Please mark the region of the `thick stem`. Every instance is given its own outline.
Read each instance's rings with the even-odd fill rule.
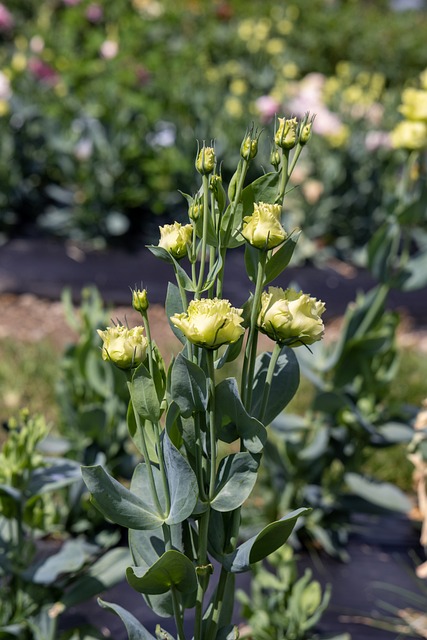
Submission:
[[[256,284],[252,306],[249,330],[246,345],[242,371],[241,390],[241,396],[244,404],[248,409],[248,397],[250,398],[252,394],[251,386],[257,347],[257,336],[258,332],[256,326],[264,280],[264,276],[267,253],[263,251],[259,251],[259,259]]]
[[[290,150],[282,150],[282,162],[280,179],[279,188],[278,194],[275,201],[277,205],[278,204],[282,205],[285,194],[286,187],[289,179],[288,168],[289,162],[289,158]]]
[[[175,621],[177,629],[178,636],[178,640],[186,640],[183,621],[183,617],[180,603],[176,588],[172,586],[171,591],[173,607]]]
[[[209,492],[209,499],[212,500],[215,492],[216,471],[217,449],[217,445],[215,427],[215,380],[214,355],[212,350],[206,350],[206,355],[208,367],[209,402],[209,429],[210,451],[210,469]]]
[[[224,599],[225,591],[229,574],[222,566],[213,606],[210,616],[210,620],[205,640],[215,640],[219,623],[220,616]]]
[[[207,240],[208,221],[210,213],[209,202],[209,177],[205,175],[203,177],[203,222],[202,241],[199,276],[195,294],[195,298],[199,299],[201,294],[201,290],[203,286],[204,274],[206,260]]]
[[[147,446],[146,441],[144,430],[141,424],[140,418],[138,413],[135,408],[133,401],[129,383],[128,383],[134,415],[138,431],[141,436],[141,441],[142,451],[145,461],[147,469],[150,488],[151,492],[157,508],[159,515],[163,514],[164,516],[162,507],[160,503],[155,483],[152,469]]]
[[[195,610],[195,631],[194,640],[203,640],[202,630],[203,612],[203,605],[204,595],[208,586],[210,574],[211,571],[209,566],[207,549],[210,512],[210,506],[201,516],[198,522],[198,564],[197,568],[198,584],[197,596]]]

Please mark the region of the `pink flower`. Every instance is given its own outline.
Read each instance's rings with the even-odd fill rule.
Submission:
[[[104,15],[102,6],[98,4],[94,3],[92,3],[87,7],[86,14],[86,18],[91,22],[95,24],[100,22],[102,20],[103,16]]]
[[[55,69],[39,58],[31,57],[28,63],[28,68],[33,75],[39,80],[43,83],[50,86],[54,86],[59,80],[59,76]]]
[[[105,40],[102,44],[100,48],[100,53],[103,58],[108,59],[114,59],[117,55],[119,50],[119,46],[117,42],[113,40]]]
[[[6,32],[12,29],[15,23],[13,16],[5,6],[0,2],[0,31]]]
[[[280,103],[275,99],[268,95],[264,95],[257,99],[255,103],[257,109],[260,115],[261,121],[265,123],[271,120],[281,109]]]
[[[375,151],[381,148],[389,149],[392,147],[391,140],[389,132],[372,130],[368,132],[365,138],[365,146],[368,151]]]

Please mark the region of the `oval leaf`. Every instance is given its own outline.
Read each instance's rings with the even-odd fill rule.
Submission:
[[[158,513],[152,511],[150,507],[142,500],[123,486],[116,480],[108,475],[101,466],[93,466],[91,467],[82,467],[82,473],[83,479],[89,491],[92,495],[92,499],[95,505],[105,516],[117,524],[128,528],[139,529],[156,529],[165,521]]]
[[[169,525],[178,524],[182,522],[192,514],[196,506],[198,498],[198,484],[197,479],[191,467],[187,461],[179,451],[172,443],[167,433],[164,433],[163,448],[163,454],[169,489],[171,505],[170,511],[165,522]]]
[[[216,495],[211,502],[211,506],[214,510],[222,512],[231,511],[241,506],[250,494],[256,481],[259,463],[250,453],[244,452],[230,455],[221,461],[218,471]]]
[[[208,388],[206,376],[203,370],[197,365],[189,360],[181,353],[179,353],[173,365],[171,377],[171,395],[180,409],[181,413],[184,417],[188,417],[195,411],[205,412],[208,405]]]
[[[298,360],[292,348],[287,347],[283,347],[279,355],[276,365],[270,389],[269,400],[264,413],[264,423],[268,426],[287,405],[293,397],[298,389],[300,376]],[[255,416],[259,415],[265,384],[267,371],[271,357],[271,352],[265,352],[257,357],[255,370],[252,413]]]
[[[156,422],[160,419],[161,413],[160,405],[155,384],[149,372],[142,363],[135,371],[131,381],[128,385],[132,403],[139,416],[143,419]]]
[[[154,595],[166,593],[173,587],[184,593],[191,593],[197,591],[197,579],[195,569],[193,563],[183,554],[178,551],[170,550],[164,553],[155,564],[150,567],[147,571],[138,567],[129,567],[126,572],[126,576],[129,583],[135,590],[141,593]]]
[[[258,534],[247,541],[237,548],[233,553],[229,554],[222,559],[222,563],[227,570],[234,573],[244,572],[250,569],[250,565],[265,558],[276,550],[285,543],[291,534],[294,527],[299,517],[310,512],[311,509],[301,508],[288,514],[276,522],[271,523]]]
[[[127,630],[129,640],[156,640],[156,638],[148,632],[144,626],[131,614],[122,607],[121,606],[98,599],[99,605],[103,608],[111,611],[121,618]]]

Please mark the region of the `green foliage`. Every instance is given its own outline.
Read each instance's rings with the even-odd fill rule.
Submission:
[[[383,129],[389,130],[396,121],[396,91],[422,71],[426,60],[425,17],[422,12],[395,13],[377,3],[366,3],[362,12],[354,2],[324,4],[323,0],[280,6],[271,0],[260,6],[259,2],[215,2],[206,7],[188,1],[134,2],[118,7],[105,0],[97,1],[95,13],[89,3],[27,2],[15,1],[7,3],[15,25],[3,31],[1,63],[11,85],[1,98],[0,230],[5,234],[36,225],[53,234],[112,243],[124,237],[129,243],[142,232],[151,239],[156,234],[156,213],[185,217],[185,203],[178,192],[178,186],[191,195],[197,190],[193,162],[194,138],[203,140],[209,130],[224,158],[223,175],[229,179],[238,157],[239,133],[246,125],[248,112],[269,122],[275,110],[289,112],[300,80],[315,71],[335,80],[342,61],[352,64],[353,78],[342,78],[342,94],[354,86],[355,78],[374,69],[383,79],[385,92],[376,98],[386,104]],[[310,241],[321,238],[322,245],[343,256],[362,244],[384,216],[378,209],[386,192],[383,173],[392,159],[386,150],[371,152],[365,148],[365,134],[378,129],[378,123],[356,115],[344,105],[328,104],[352,134],[342,148],[326,139],[315,142],[310,151],[309,175],[323,184],[324,194],[316,206],[304,195],[294,194],[297,211],[311,223],[306,226]],[[278,106],[265,115],[256,100],[270,96]],[[307,242],[301,254],[315,256],[315,248]],[[270,142],[264,138],[259,143],[266,155]]]
[[[55,457],[47,457],[42,454],[42,447],[47,435],[47,426],[40,416],[31,417],[26,411],[22,411],[18,419],[9,422],[9,434],[0,453],[0,594],[2,605],[0,612],[0,635],[5,638],[16,638],[23,640],[42,637],[51,640],[58,637],[58,617],[65,609],[89,598],[116,582],[128,560],[128,552],[123,549],[116,549],[102,556],[103,549],[80,538],[53,542],[48,556],[40,552],[40,539],[45,535],[60,530],[61,502],[64,498],[63,489],[80,481],[80,467],[78,463]]]
[[[239,589],[236,596],[242,605],[242,615],[248,623],[249,628],[243,630],[242,638],[251,638],[258,640],[278,640],[284,638],[288,640],[302,640],[319,639],[322,638],[314,633],[316,625],[327,607],[330,599],[330,586],[326,587],[323,594],[319,583],[312,579],[311,569],[306,569],[302,577],[298,577],[297,564],[290,547],[283,547],[270,556],[265,566],[260,565],[253,569],[253,576],[249,595]],[[348,633],[333,640],[348,640]]]

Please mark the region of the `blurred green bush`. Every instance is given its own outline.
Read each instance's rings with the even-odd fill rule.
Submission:
[[[315,217],[318,222],[302,253],[309,256],[317,252],[319,244],[333,248],[336,237],[341,236],[340,255],[365,242],[380,214],[375,214],[387,190],[387,176],[393,175],[394,159],[379,135],[397,122],[398,95],[404,83],[422,72],[427,58],[427,16],[420,12],[391,13],[386,2],[363,3],[351,1],[299,0],[291,4],[252,1],[150,0],[11,0],[0,8],[0,232],[5,238],[15,233],[48,233],[100,243],[157,238],[157,214],[179,220],[186,206],[177,186],[190,194],[195,190],[194,172],[195,139],[215,138],[218,157],[239,144],[235,135],[252,120],[263,125],[276,113],[287,113],[298,108],[317,108],[319,126],[327,122],[307,164],[307,190],[295,190],[293,218]],[[317,95],[307,97],[307,75],[322,80]],[[226,174],[237,160],[229,153],[222,172]],[[259,162],[267,163],[269,141],[264,139],[264,156]]]

